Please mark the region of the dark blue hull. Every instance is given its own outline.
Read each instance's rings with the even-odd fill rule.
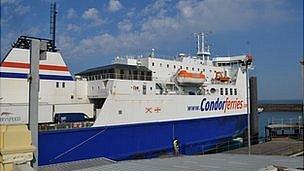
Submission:
[[[173,149],[173,140],[175,137],[179,141],[182,154],[194,154],[206,151],[213,145],[240,133],[247,127],[247,115],[237,115],[235,116],[188,120],[139,124],[115,126],[91,128],[72,129],[43,132],[39,132],[39,165],[45,165],[64,162],[100,157],[104,157],[116,160],[120,160],[145,157],[154,157],[159,155],[172,153]]]

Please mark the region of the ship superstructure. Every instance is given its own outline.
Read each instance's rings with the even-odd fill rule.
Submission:
[[[247,105],[246,96],[246,67],[250,67],[252,57],[248,55],[232,56],[211,58],[210,54],[209,47],[204,45],[204,33],[198,33],[198,51],[196,56],[192,56],[181,53],[174,59],[164,59],[155,57],[154,49],[149,57],[116,57],[113,64],[86,70],[77,74],[77,77],[88,80],[87,85],[88,97],[97,107],[101,109],[95,123],[96,126],[105,125],[122,124],[173,120],[212,117],[216,115],[223,116],[241,114],[245,114]],[[224,100],[227,106],[221,108],[219,105],[211,106],[205,106],[205,111],[202,100],[204,98],[216,101]]]
[[[178,140],[182,154],[194,154],[206,151],[215,144],[233,137],[243,132],[247,125],[247,91],[246,82],[247,70],[251,67],[252,57],[248,55],[211,57],[210,47],[205,43],[205,33],[197,33],[197,53],[194,57],[181,52],[175,58],[167,59],[156,56],[154,49],[148,57],[117,57],[112,64],[89,69],[78,73],[73,78],[64,62],[59,50],[52,48],[50,41],[46,61],[41,61],[39,69],[40,83],[40,101],[39,112],[40,122],[53,122],[56,113],[67,113],[82,112],[95,118],[93,126],[86,128],[46,131],[40,131],[39,136],[39,165],[44,165],[100,157],[105,157],[114,160],[121,160],[142,157],[152,157],[173,152],[172,142]],[[26,107],[28,101],[26,97],[28,88],[27,77],[29,70],[29,43],[26,37],[21,36],[1,64],[1,121],[8,121],[9,115],[23,116],[22,121],[27,122],[27,110],[18,106]],[[42,107],[48,104],[47,110]]]

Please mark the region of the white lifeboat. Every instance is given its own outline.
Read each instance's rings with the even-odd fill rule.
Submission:
[[[176,78],[178,83],[183,84],[203,84],[205,80],[205,75],[202,73],[192,73],[185,70],[180,70],[177,75]]]

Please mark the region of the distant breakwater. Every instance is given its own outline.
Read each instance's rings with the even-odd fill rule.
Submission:
[[[259,108],[263,108],[263,112],[302,112],[302,104],[259,104],[258,106]]]

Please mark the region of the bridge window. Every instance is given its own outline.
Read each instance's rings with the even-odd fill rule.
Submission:
[[[225,95],[228,95],[228,88],[225,88]]]
[[[230,95],[233,95],[233,90],[234,89],[230,88]]]
[[[234,91],[234,95],[237,95],[237,89],[235,87]]]
[[[62,82],[62,88],[65,88],[65,82]]]
[[[154,64],[156,63],[152,62],[152,66],[156,65]]]
[[[56,88],[59,88],[59,82],[56,82]]]
[[[220,88],[220,95],[223,95],[223,88]]]

